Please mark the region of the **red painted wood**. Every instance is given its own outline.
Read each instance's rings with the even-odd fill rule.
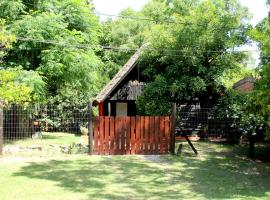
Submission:
[[[159,118],[157,115],[155,118],[155,131],[154,146],[155,146],[154,149],[155,154],[158,154],[159,153],[160,145],[160,139],[159,134],[160,136],[159,129],[159,124],[160,126]]]
[[[131,121],[130,117],[126,117],[126,154],[129,155],[131,154],[131,147],[130,149],[131,145]]]
[[[169,146],[168,144],[169,148],[169,151],[171,151],[172,143],[173,138],[170,138],[175,136],[173,134],[172,136],[173,122],[173,118],[174,117],[170,116],[170,129],[169,140],[168,138]]]
[[[139,116],[135,117],[108,117],[102,116],[95,119],[94,124],[94,153],[97,154],[103,155],[138,154],[161,154],[168,153],[170,149],[171,131],[172,122],[170,117],[156,117],[152,116],[148,117]]]
[[[136,152],[134,153],[139,154],[140,154],[140,143],[141,131],[140,133],[141,127],[141,118],[142,117],[138,116],[136,118]]]
[[[115,149],[114,151],[115,145],[114,146],[115,141],[115,119],[114,117],[110,117],[110,149],[109,151],[110,155],[114,155]]]
[[[107,155],[109,155],[109,142],[110,126],[109,122],[110,120],[108,116],[106,116],[105,119],[105,125],[104,132],[105,130],[104,134],[105,136],[104,140],[104,144],[105,148],[104,147],[105,151],[104,154]]]
[[[170,120],[168,116],[166,117],[165,118],[165,140],[164,149],[165,153],[168,153],[169,151],[169,144],[170,130]]]
[[[136,119],[135,117],[131,117],[131,153],[132,155],[135,154],[136,140]]]
[[[99,152],[99,118],[95,118],[94,123],[94,154],[98,154]]]
[[[149,144],[150,142],[149,146],[150,146],[149,154],[154,154],[154,147],[155,131],[155,119],[152,115],[150,118],[150,134],[149,132],[150,136],[150,140]]]
[[[100,120],[99,123],[100,121],[99,126],[100,130],[99,132],[100,134],[99,137],[100,135],[99,139],[100,143],[99,154],[102,155],[104,154],[104,116],[100,116]]]
[[[144,149],[145,147],[144,151],[144,154],[149,154],[149,129],[150,131],[149,126],[149,116],[147,116],[145,117],[145,121],[144,125],[145,123],[144,130]]]
[[[120,122],[121,118],[117,117],[115,119],[115,150],[114,155],[118,155],[119,153],[119,132]]]
[[[160,149],[159,153],[162,154],[164,154],[165,148],[164,150],[165,146],[164,148],[165,145],[164,142],[165,144],[165,126],[164,128],[165,123],[165,119],[162,115],[160,118]]]
[[[125,154],[125,144],[126,146],[125,142],[126,142],[125,134],[126,130],[125,132],[126,126],[125,128],[126,122],[126,117],[121,117],[121,132],[120,130],[121,136],[121,155]]]
[[[140,121],[141,121],[140,134],[140,143],[139,141],[140,149],[139,154],[143,154],[141,155],[145,154],[145,148],[144,144],[145,138],[145,133],[144,126],[145,128],[145,124],[144,120],[145,122],[145,117],[143,116],[139,117],[141,118]]]
[[[99,116],[104,116],[105,114],[104,110],[105,112],[104,107],[104,102],[100,102],[98,105],[99,111]]]

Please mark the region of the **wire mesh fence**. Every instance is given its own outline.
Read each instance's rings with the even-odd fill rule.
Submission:
[[[226,119],[219,117],[219,114],[212,108],[203,108],[199,105],[178,105],[177,110],[176,135],[180,136],[184,134],[191,136],[197,136],[201,140],[213,141],[217,142],[221,142],[238,143],[240,135],[234,125],[233,127],[234,121],[231,119]]]
[[[57,105],[38,105],[36,104],[24,106],[14,104],[16,105],[8,105],[3,107],[3,136],[5,142],[25,139],[32,138],[36,138],[40,137],[42,132],[60,132],[65,133],[80,134],[82,131],[87,132],[88,122],[88,114],[87,105],[74,107],[69,106]]]
[[[2,110],[3,112],[3,136],[5,142],[33,138],[40,138],[43,132],[59,132],[69,134],[75,134],[79,135],[88,133],[88,123],[89,119],[88,112],[88,105],[76,106],[67,106],[52,104],[43,105],[37,104],[33,104],[25,106],[24,105],[12,105],[4,106]],[[227,142],[233,143],[239,141],[239,134],[232,125],[234,121],[227,119],[223,119],[219,118],[212,108],[203,108],[197,105],[178,105],[177,110],[176,135],[180,136],[183,134],[199,136],[200,140],[205,140]]]

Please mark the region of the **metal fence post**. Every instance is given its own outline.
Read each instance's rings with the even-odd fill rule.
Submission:
[[[92,112],[92,102],[89,102],[88,107],[88,137],[89,151],[89,155],[92,155],[93,153],[93,127]]]
[[[3,113],[3,103],[0,99],[0,156],[4,155],[3,154],[4,141],[3,128],[3,119],[4,121],[3,116],[4,118]]]

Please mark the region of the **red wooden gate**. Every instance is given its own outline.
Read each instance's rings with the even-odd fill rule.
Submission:
[[[171,133],[172,121],[171,117],[165,116],[147,116],[125,117],[112,117],[102,116],[95,119],[94,124],[94,146],[93,153],[99,155],[119,155],[140,154],[144,155],[165,154],[169,153],[171,141]]]

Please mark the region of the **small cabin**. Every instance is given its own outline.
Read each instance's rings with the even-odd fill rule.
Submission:
[[[140,81],[139,74],[138,60],[142,52],[142,48],[140,48],[128,61],[118,72],[114,77],[103,89],[97,96],[94,103],[98,104],[99,110],[99,116],[136,116],[137,112],[136,111],[136,103],[137,97],[141,95],[145,86],[145,83]]]

